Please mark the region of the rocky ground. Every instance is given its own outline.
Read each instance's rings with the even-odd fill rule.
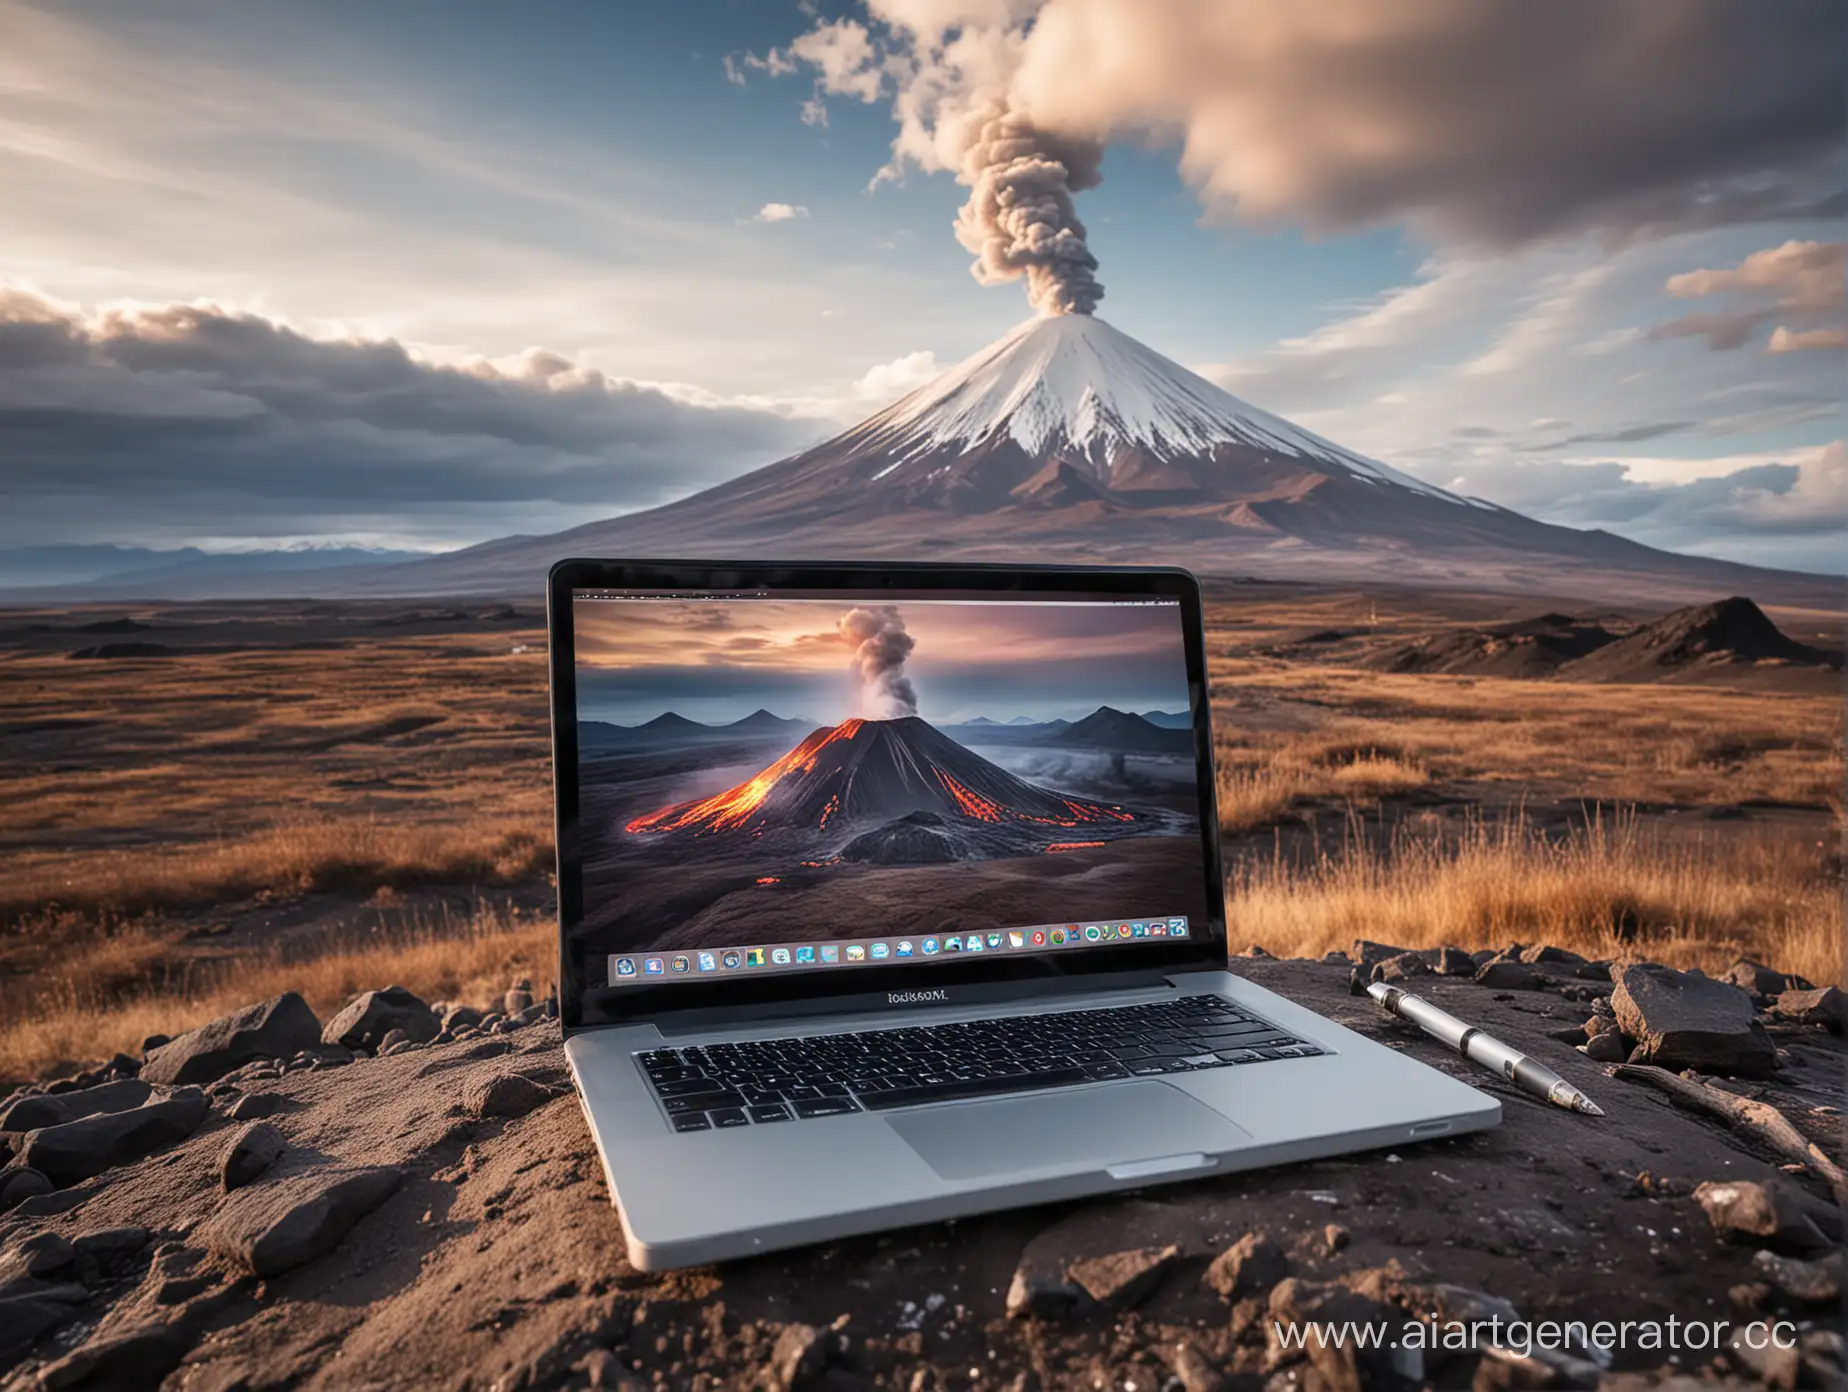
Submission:
[[[1242,974],[1494,1093],[1505,1107],[1500,1128],[1428,1145],[906,1230],[699,1270],[649,1275],[634,1271],[565,1069],[554,1012],[516,983],[499,1012],[434,1009],[402,990],[368,992],[325,1023],[289,995],[0,1105],[0,1388],[648,1388],[1153,1389],[1653,1385],[1678,1377],[1843,1389],[1841,1310],[1842,997],[1743,962],[1726,983],[1658,968],[1588,963],[1552,949],[1408,954],[1362,942],[1325,962],[1239,958]],[[1792,1321],[1799,1347],[1767,1354],[1693,1346],[1524,1356],[1509,1344],[1451,1355],[1282,1349],[1275,1322],[1429,1315],[1474,1322],[1524,1319]],[[1479,1071],[1352,993],[1365,978],[1396,979],[1547,1062],[1591,1092],[1606,1116],[1561,1112]]]

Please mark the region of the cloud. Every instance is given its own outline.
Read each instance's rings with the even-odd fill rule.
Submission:
[[[854,383],[854,395],[858,400],[883,406],[935,378],[941,370],[932,351],[921,350],[872,367]]]
[[[752,220],[761,223],[776,223],[809,217],[808,207],[801,205],[794,205],[784,202],[770,202],[763,205]]]
[[[820,94],[890,102],[897,125],[891,168],[958,169],[969,123],[996,109],[1064,141],[1135,141],[1178,146],[1180,170],[1213,216],[1267,223],[1290,221],[1324,233],[1406,222],[1439,244],[1508,246],[1589,227],[1620,235],[1841,212],[1841,132],[1848,67],[1848,13],[1832,0],[1794,0],[1771,8],[1720,0],[1556,0],[1544,5],[1482,5],[1476,0],[1241,0],[865,0],[866,19],[820,21],[772,60],[806,66]]]
[[[1848,275],[1848,244],[1793,240],[1749,254],[1733,268],[1692,270],[1671,276],[1664,287],[1671,296],[1684,299],[1726,297],[1738,307],[1718,312],[1698,311],[1655,325],[1647,336],[1653,340],[1681,337],[1704,337],[1713,351],[1730,351],[1743,347],[1763,324],[1778,318],[1809,326],[1795,329],[1781,323],[1773,330],[1766,352],[1781,353],[1840,348],[1848,343],[1848,333],[1840,322],[1844,298],[1844,277]]]
[[[703,399],[690,389],[618,379],[549,351],[535,349],[509,360],[440,364],[420,359],[394,340],[314,336],[267,317],[208,305],[131,306],[90,315],[19,290],[0,292],[0,543],[41,539],[106,540],[388,534],[437,542],[503,534],[529,524],[553,528],[667,500],[786,454],[826,433],[825,424],[764,409]]]

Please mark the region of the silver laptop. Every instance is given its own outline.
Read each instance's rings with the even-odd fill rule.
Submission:
[[[571,561],[552,569],[549,594],[562,960],[559,996],[569,1061],[638,1269],[676,1268],[879,1229],[1389,1145],[1495,1125],[1500,1105],[1476,1090],[1334,1024],[1228,970],[1199,585],[1181,569]]]

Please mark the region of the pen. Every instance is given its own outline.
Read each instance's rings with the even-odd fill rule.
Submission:
[[[1376,982],[1369,985],[1366,992],[1386,1011],[1405,1019],[1460,1054],[1505,1077],[1528,1092],[1564,1108],[1589,1115],[1601,1116],[1605,1113],[1581,1091],[1545,1065],[1460,1020],[1437,1007],[1388,983]]]

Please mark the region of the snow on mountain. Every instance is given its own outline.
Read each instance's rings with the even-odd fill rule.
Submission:
[[[1355,453],[1247,403],[1092,315],[1055,315],[1031,319],[888,408],[852,433],[865,445],[896,457],[875,479],[899,470],[907,459],[949,448],[968,448],[1006,438],[1042,461],[1059,451],[1076,451],[1097,467],[1108,486],[1110,458],[1120,448],[1137,447],[1160,461],[1209,454],[1218,445],[1233,444],[1332,466],[1363,479],[1396,484],[1456,504],[1472,502]]]

